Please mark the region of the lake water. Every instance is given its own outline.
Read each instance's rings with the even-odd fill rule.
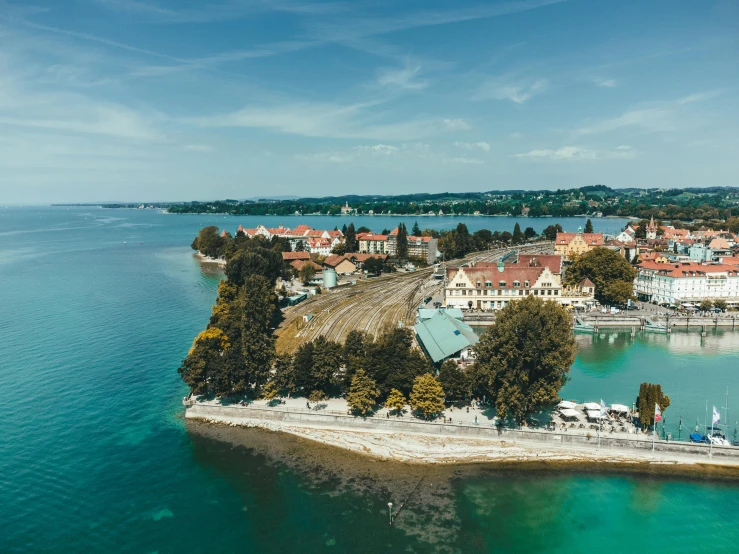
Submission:
[[[4,404],[0,421],[0,552],[430,552],[580,552],[607,547],[637,552],[736,552],[739,539],[739,488],[736,484],[579,473],[504,472],[487,468],[420,468],[373,462],[266,432],[186,426],[179,399],[186,391],[175,371],[198,331],[206,324],[219,277],[201,272],[188,244],[200,227],[213,224],[233,230],[239,225],[278,225],[279,218],[236,218],[90,208],[0,208],[0,382]],[[563,397],[631,404],[642,380],[660,382],[673,401],[666,413],[669,428],[675,435],[678,415],[688,424],[703,415],[705,401],[722,407],[726,385],[732,388],[730,417],[739,416],[738,333],[650,335],[605,332],[579,338],[580,352]],[[471,228],[512,229],[512,218],[460,218]],[[349,218],[309,217],[300,219],[317,228],[339,226]],[[357,226],[370,219],[373,231],[397,225],[396,218],[351,218]],[[458,218],[418,218],[420,227],[451,228]],[[388,525],[387,501],[405,505],[393,526]],[[624,224],[615,220],[594,220],[596,230],[616,230]],[[520,219],[522,226],[544,227],[555,219]],[[576,230],[580,220],[564,220],[565,230]],[[293,228],[299,220],[280,218]]]

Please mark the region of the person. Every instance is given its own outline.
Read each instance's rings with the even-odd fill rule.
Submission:
[[[452,419],[450,416],[449,421],[450,425],[452,423]]]
[[[386,416],[389,420],[389,411],[386,412]]]
[[[309,409],[310,409],[310,404],[307,400],[306,404],[306,408]]]
[[[479,423],[478,422],[478,419],[476,415],[474,419],[475,424]]]

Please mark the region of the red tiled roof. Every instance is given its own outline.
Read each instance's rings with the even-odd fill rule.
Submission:
[[[557,254],[553,255],[527,254],[519,254],[518,259],[518,266],[527,267],[536,267],[540,266],[547,267],[555,274],[560,274],[562,266],[562,256]]]
[[[346,256],[342,255],[332,254],[325,258],[324,265],[331,267],[335,267],[339,265],[342,261],[348,261],[352,264],[351,260],[348,260]]]
[[[587,277],[580,282],[580,286],[583,287],[594,287],[594,285]]]
[[[648,261],[638,264],[639,269],[657,271],[666,276],[683,278],[686,277],[702,277],[709,273],[722,273],[726,272],[733,276],[739,275],[739,268],[730,265],[718,264],[678,263],[657,263]]]
[[[322,271],[322,267],[316,263],[310,260],[295,260],[290,263],[290,265],[299,271],[305,264],[310,264],[318,271]]]
[[[603,245],[603,234],[597,233],[580,233],[580,234],[589,246],[599,246]],[[577,233],[557,233],[555,241],[556,245],[568,244],[579,234]]]
[[[350,253],[345,256],[357,262],[364,262],[371,258],[375,258],[379,259],[383,261],[387,259],[387,254],[359,253]]]
[[[310,254],[307,252],[283,252],[282,255],[283,260],[306,260],[310,259]]]
[[[520,281],[520,289],[530,289],[540,276],[545,269],[544,267],[518,267],[514,265],[503,266],[503,271],[499,271],[497,266],[477,264],[477,266],[470,268],[447,268],[447,277],[451,280],[457,273],[459,269],[464,272],[475,287],[477,282],[482,283],[480,288],[495,289],[505,289],[512,288],[514,281]],[[493,286],[489,287],[484,286],[486,281],[491,282]],[[501,280],[506,282],[505,286],[500,285]],[[529,287],[525,286],[525,281],[529,281]]]
[[[389,236],[379,234],[369,233],[360,233],[356,235],[357,240],[372,241],[387,241]]]

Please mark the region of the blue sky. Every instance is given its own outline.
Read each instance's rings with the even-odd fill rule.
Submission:
[[[0,201],[7,203],[122,200],[133,201],[181,200],[284,195],[382,194],[581,186],[600,183],[615,187],[739,185],[739,2],[735,0],[627,1],[565,0],[411,1],[199,0],[0,0]]]

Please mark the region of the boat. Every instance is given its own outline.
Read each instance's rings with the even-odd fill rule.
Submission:
[[[690,441],[694,443],[708,443],[708,441],[707,437],[706,437],[700,433],[695,433],[689,434]]]
[[[726,438],[724,434],[720,429],[716,428],[708,428],[706,437],[709,443],[714,445],[727,446],[731,446],[731,444]]]

